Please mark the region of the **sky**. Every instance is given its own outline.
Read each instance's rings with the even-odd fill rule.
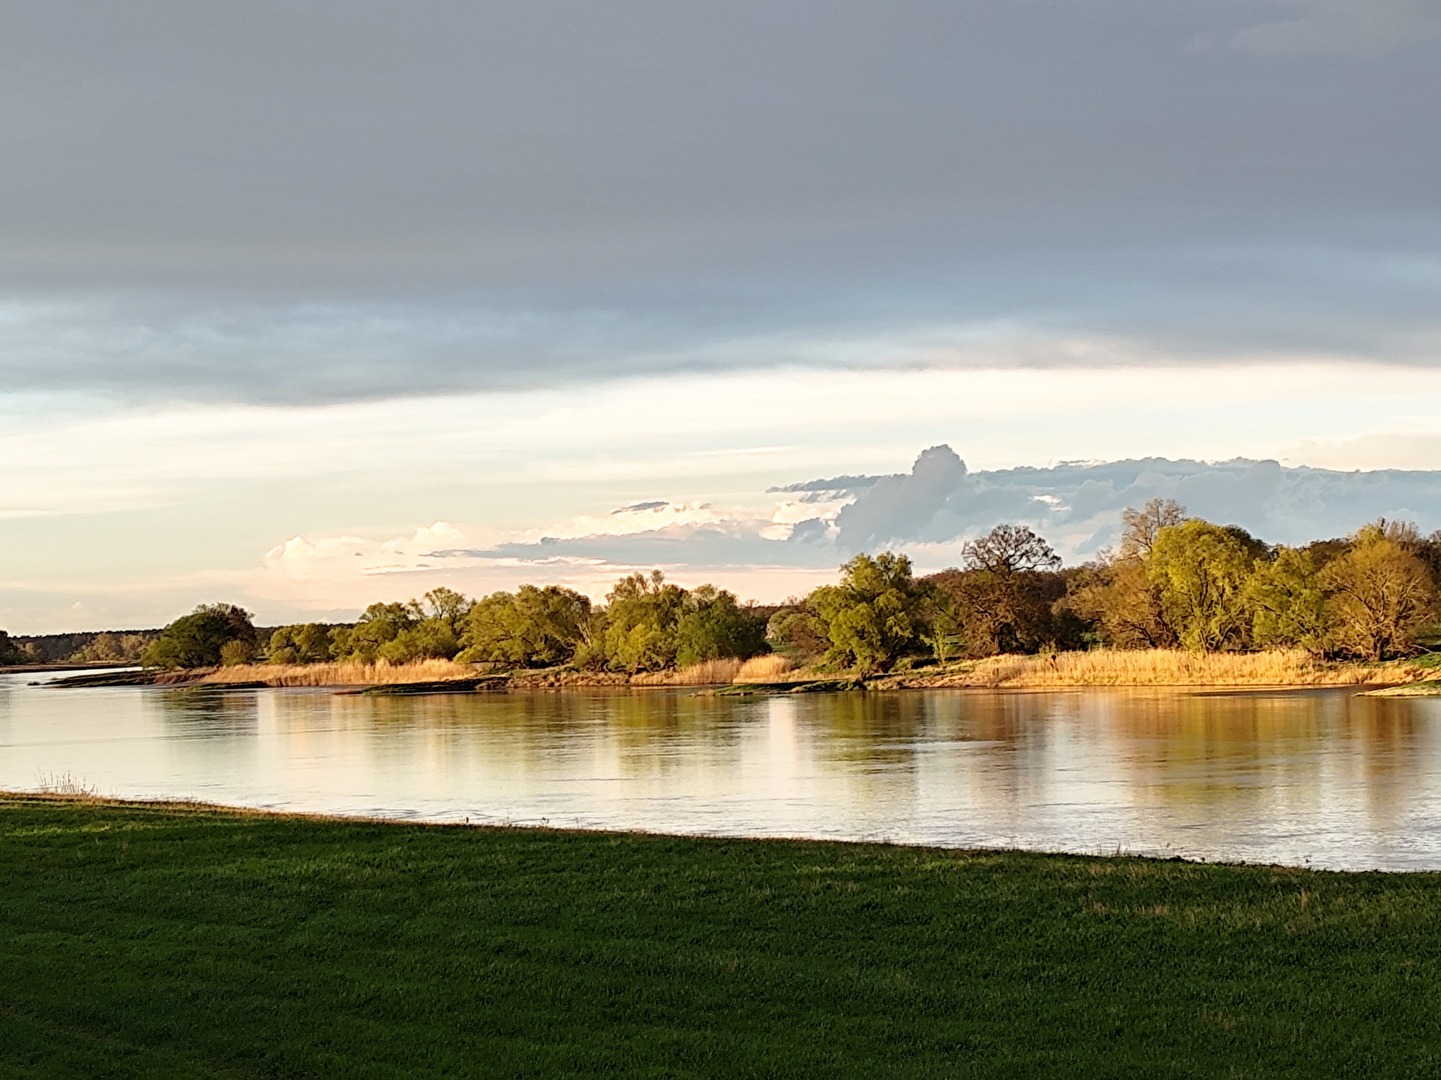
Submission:
[[[1033,521],[1071,561],[1104,547],[1127,501],[1159,494],[1281,542],[1343,533],[1382,513],[1441,529],[1441,320],[1441,0],[795,0],[755,2],[205,2],[0,0],[0,625],[14,634],[159,625],[202,601],[235,600],[266,622],[349,617],[372,600],[406,598],[441,582],[477,592],[561,580],[599,596],[622,572],[657,565],[686,585],[712,579],[751,599],[777,600],[828,579],[853,551],[893,545],[929,569],[954,563],[963,540],[1003,519]]]

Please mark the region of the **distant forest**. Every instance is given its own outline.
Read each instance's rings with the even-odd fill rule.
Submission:
[[[158,629],[87,632],[12,637],[0,629],[0,665],[80,663],[106,664],[128,662],[138,662],[145,649],[160,638],[162,631]]]
[[[1379,661],[1430,651],[1441,639],[1441,532],[1423,537],[1413,525],[1381,520],[1348,536],[1294,547],[1267,544],[1241,528],[1192,518],[1174,501],[1156,500],[1124,512],[1121,544],[1084,565],[1066,568],[1046,540],[1024,525],[1001,525],[963,546],[961,566],[917,578],[907,556],[889,552],[856,555],[841,568],[839,581],[778,605],[741,604],[732,592],[709,585],[682,589],[658,571],[622,577],[600,605],[566,586],[526,586],[476,599],[439,587],[408,603],[373,603],[354,624],[296,624],[261,632],[244,610],[228,603],[204,606],[174,622],[140,651],[145,665],[172,668],[265,661],[282,665],[345,661],[402,663],[429,657],[513,668],[573,667],[636,673],[775,652],[801,664],[868,673],[964,658],[1107,647],[1121,649],[1180,648],[1202,653],[1280,648],[1301,649],[1319,656]]]

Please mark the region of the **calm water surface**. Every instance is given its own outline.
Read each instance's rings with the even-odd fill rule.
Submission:
[[[377,698],[295,690],[210,694],[148,688],[69,690],[26,685],[31,676],[0,676],[0,789],[34,789],[68,778],[111,796],[182,797],[246,806],[439,820],[641,829],[682,833],[827,837],[957,846],[999,846],[1095,853],[1116,851],[1349,868],[1441,869],[1441,699],[1375,699],[1344,691],[1227,694],[1110,690],[1031,693],[930,692],[739,699],[695,697],[686,691],[588,692]]]

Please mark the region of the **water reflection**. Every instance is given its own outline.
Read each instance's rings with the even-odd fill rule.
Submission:
[[[109,793],[147,797],[190,797],[243,805],[448,820],[498,821],[753,835],[808,835],[956,845],[1010,845],[1053,850],[1145,852],[1325,865],[1441,868],[1441,788],[1436,731],[1441,701],[1360,698],[1347,691],[1225,694],[1107,691],[1002,694],[963,692],[730,699],[667,691],[377,698],[312,691],[57,690],[27,686],[13,675],[0,683],[0,788],[34,788],[44,776],[68,775]]]

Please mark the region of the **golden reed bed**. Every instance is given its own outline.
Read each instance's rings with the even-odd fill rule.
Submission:
[[[731,683],[743,666],[739,659],[729,659],[707,661],[674,670],[633,674],[630,678],[631,685],[650,686],[713,686]]]
[[[436,682],[476,678],[480,672],[474,667],[445,660],[422,660],[403,664],[342,662],[287,665],[253,664],[226,666],[202,676],[201,682],[212,684],[264,683],[276,687],[347,687]],[[733,659],[707,661],[680,669],[631,675],[604,672],[514,673],[519,685],[569,685],[714,686],[738,682],[767,682],[785,678],[793,666],[785,657],[770,655],[744,661]]]
[[[777,655],[767,655],[752,658],[743,662],[737,659],[728,659],[707,661],[675,670],[632,675],[630,680],[631,685],[654,686],[717,686],[735,683],[764,683],[785,679],[794,667],[787,658]]]
[[[1300,650],[1241,653],[1196,654],[1178,650],[1098,650],[1031,656],[1002,656],[883,676],[873,682],[877,688],[965,687],[1003,689],[1031,689],[1098,686],[1211,686],[1218,687],[1337,686],[1413,683],[1436,672],[1400,664],[1375,665],[1324,661]],[[475,679],[482,671],[472,666],[444,660],[423,660],[404,664],[345,662],[292,665],[253,664],[225,667],[205,675],[201,681],[215,684],[260,683],[278,687],[355,687]],[[742,662],[734,659],[710,661],[675,670],[635,674],[579,672],[516,674],[513,685],[691,687],[796,682],[837,676],[795,668],[785,656],[767,655]]]
[[[251,664],[222,667],[204,676],[201,682],[215,684],[262,682],[274,687],[337,687],[391,685],[476,678],[479,673],[472,665],[454,663],[448,660],[420,660],[403,664],[350,662],[339,662],[287,665]]]
[[[962,686],[996,688],[1034,688],[1100,686],[1340,686],[1383,682],[1402,682],[1423,676],[1392,665],[1383,670],[1371,664],[1327,662],[1301,650],[1282,650],[1254,653],[1225,653],[1199,654],[1178,650],[1097,650],[1030,656],[999,656],[950,666],[932,675],[923,671],[898,678],[906,686]]]

